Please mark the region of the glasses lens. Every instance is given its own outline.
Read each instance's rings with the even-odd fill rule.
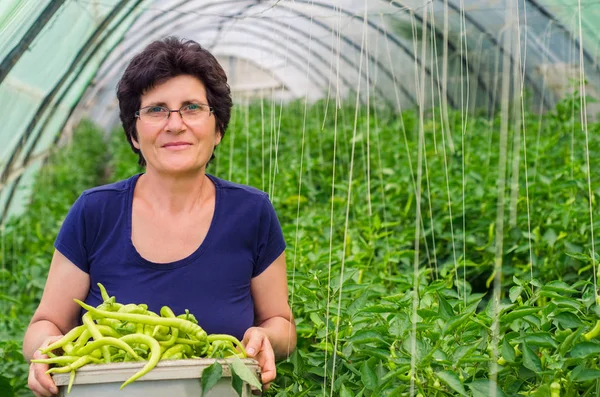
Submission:
[[[155,106],[146,108],[140,110],[140,118],[145,122],[154,123],[163,121],[167,119],[169,112],[166,108],[158,106]]]
[[[204,105],[196,104],[190,104],[181,108],[181,113],[184,119],[189,122],[201,121],[207,116],[210,111],[209,107]]]

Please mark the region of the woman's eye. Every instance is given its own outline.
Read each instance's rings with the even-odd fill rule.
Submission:
[[[147,113],[156,113],[163,112],[166,110],[162,107],[158,106],[153,106],[155,107],[150,107],[147,109]]]
[[[189,104],[183,108],[185,109],[183,110],[188,111],[194,111],[199,110],[201,109],[200,105],[196,104]]]

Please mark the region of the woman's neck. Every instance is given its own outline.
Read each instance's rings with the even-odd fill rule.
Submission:
[[[159,214],[174,215],[181,215],[190,214],[201,208],[202,206],[210,196],[212,184],[206,175],[204,170],[195,173],[176,175],[159,173],[148,169],[138,180],[135,191],[135,196],[141,199],[155,212]]]

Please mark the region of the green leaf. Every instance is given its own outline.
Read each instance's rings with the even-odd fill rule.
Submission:
[[[559,353],[563,356],[564,356],[570,351],[572,347],[574,342],[579,339],[580,335],[583,333],[583,329],[580,328],[567,337],[562,343],[559,348]]]
[[[523,344],[523,366],[528,369],[534,372],[538,373],[543,371],[541,361],[537,354],[525,344]]]
[[[465,357],[469,357],[477,348],[480,342],[478,341],[479,342],[469,345],[463,345],[459,346],[454,350],[453,357],[454,361],[458,362]]]
[[[540,332],[536,333],[527,334],[524,339],[527,344],[537,346],[551,348],[555,348],[558,346],[556,342],[553,338],[550,333],[546,332]]]
[[[514,286],[510,289],[509,296],[510,300],[514,303],[521,294],[523,291],[523,287],[521,286]]]
[[[310,313],[309,316],[311,320],[315,325],[316,327],[320,327],[319,328],[324,326],[324,323],[318,314],[313,312],[314,313]]]
[[[467,384],[467,385],[472,392],[474,397],[490,397],[490,388],[496,388],[496,397],[505,397],[504,392],[492,381],[485,379],[479,379],[472,382]]]
[[[424,341],[416,338],[415,343],[415,359],[418,364],[429,351],[428,347]],[[407,338],[402,344],[403,349],[411,356],[412,353],[411,339]]]
[[[446,324],[443,330],[443,336],[453,332],[461,326],[465,326],[470,322],[466,321],[476,312],[477,308],[478,302],[476,302],[468,307],[465,312],[460,315],[452,317]]]
[[[201,378],[201,384],[202,396],[209,392],[217,383],[221,379],[222,375],[222,367],[219,362],[215,361],[215,362],[203,370]]]
[[[554,318],[554,322],[561,326],[563,328],[572,328],[570,329],[576,328],[582,325],[581,320],[574,314],[570,312],[564,312],[557,314]]]
[[[545,285],[540,289],[543,291],[551,291],[559,293],[562,295],[576,294],[580,291],[578,291],[567,284],[565,282],[556,280],[558,281],[552,281]]]
[[[547,244],[551,247],[553,247],[558,237],[554,229],[551,228],[547,230],[543,237]]]
[[[534,393],[529,396],[533,397],[546,397],[551,396],[551,390],[549,385],[547,384],[543,384],[545,385],[541,385]]]
[[[262,385],[260,381],[257,377],[237,356],[233,356],[230,366],[232,373],[234,373],[247,383],[261,390],[262,390]]]
[[[398,310],[395,306],[389,305],[375,305],[371,306],[365,307],[359,310],[360,313],[394,313]]]
[[[463,396],[468,396],[464,388],[464,387],[456,373],[452,371],[442,371],[435,374],[453,390]]]
[[[360,331],[350,338],[349,337],[349,341],[355,344],[367,343],[376,342],[380,342],[386,345],[390,345],[389,344],[382,335],[378,332],[367,330],[365,331]]]
[[[586,358],[590,356],[600,354],[600,344],[592,342],[583,342],[576,345],[571,349],[570,353],[571,357],[576,358]]]
[[[506,338],[503,341],[501,351],[502,356],[506,361],[510,362],[514,362],[516,357],[515,351],[513,347],[508,341]]]
[[[454,312],[452,307],[444,297],[438,293],[438,298],[439,306],[438,313],[441,318],[445,320],[448,320],[454,316]]]
[[[353,397],[353,393],[347,388],[343,385],[342,384],[340,391],[340,397]]]
[[[536,307],[529,307],[523,306],[519,308],[505,314],[501,316],[501,323],[507,324],[517,319],[523,318],[528,315],[536,313],[540,311],[540,308]]]
[[[596,369],[591,369],[580,366],[577,366],[571,373],[571,378],[573,382],[583,382],[600,379],[600,370]]]
[[[231,378],[231,385],[234,390],[235,390],[239,397],[243,397],[243,381],[232,369]]]
[[[3,376],[0,376],[0,396],[5,397],[14,397],[14,391],[10,383],[9,379]]]
[[[365,362],[361,367],[360,371],[361,373],[361,380],[364,385],[368,390],[372,390],[376,388],[378,382],[377,377],[373,369]]]
[[[561,297],[562,298],[557,298],[553,299],[553,303],[554,303],[560,307],[567,307],[576,310],[580,310],[584,307],[583,306],[580,302],[574,299]]]

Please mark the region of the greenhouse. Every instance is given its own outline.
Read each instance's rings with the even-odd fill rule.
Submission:
[[[64,374],[71,396],[147,396],[153,386],[174,397],[239,395],[373,397],[600,396],[600,254],[600,87],[599,44],[600,2],[589,0],[0,0],[0,202],[0,397],[28,396],[68,392],[57,380]],[[207,364],[188,378],[199,392],[180,392],[156,380],[169,361]],[[169,37],[200,44],[193,51],[214,56],[181,68],[187,59],[181,51],[162,64],[163,54],[147,49]],[[184,182],[199,206],[186,215],[171,213]],[[232,100],[230,115],[213,84],[224,75]],[[107,380],[105,368],[139,365],[123,379]],[[208,277],[200,283],[183,273],[188,259]],[[130,377],[119,393],[89,394],[86,383],[117,389]],[[127,188],[129,207],[116,208],[117,189]],[[238,203],[225,207],[226,192],[245,192]],[[123,246],[151,265],[140,271]],[[240,288],[246,307],[232,298],[229,289]],[[262,344],[255,356],[251,346],[259,335]],[[202,99],[184,97],[194,86]],[[269,199],[260,208],[251,206],[258,197]],[[112,235],[98,243],[106,228]],[[135,114],[122,110],[133,103]]]

